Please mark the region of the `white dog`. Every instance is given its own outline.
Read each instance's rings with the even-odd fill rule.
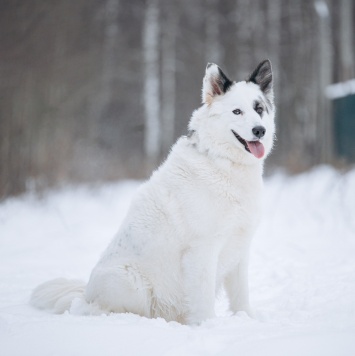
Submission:
[[[173,147],[167,159],[145,184],[141,186],[120,229],[93,270],[87,286],[81,282],[59,279],[45,283],[36,288],[31,297],[31,305],[59,313],[69,309],[74,298],[79,297],[91,311],[126,313],[130,312],[151,318],[159,317],[189,324],[195,324],[215,316],[214,306],[216,293],[224,285],[230,302],[232,312],[245,311],[250,314],[248,291],[248,258],[251,239],[259,221],[262,186],[263,161],[272,149],[275,129],[271,63],[266,60],[261,62],[246,81],[231,82],[216,64],[208,64],[203,83],[202,97],[203,105],[193,113],[189,126],[189,134],[180,138]]]

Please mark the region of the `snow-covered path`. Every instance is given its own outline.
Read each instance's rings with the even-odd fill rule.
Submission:
[[[226,310],[226,300],[222,294],[216,303],[218,318],[204,322],[201,326],[191,327],[161,320],[150,320],[130,314],[114,314],[107,316],[54,315],[32,309],[27,303],[31,290],[41,282],[57,277],[88,279],[91,269],[119,226],[139,182],[125,182],[93,188],[68,188],[50,193],[41,199],[28,195],[0,203],[0,355],[204,355],[343,356],[355,355],[355,170],[342,175],[328,167],[320,167],[313,171],[291,178],[280,174],[267,179],[264,217],[253,243],[250,270],[250,286],[251,302],[257,316],[256,320],[248,318],[243,312],[231,317]]]

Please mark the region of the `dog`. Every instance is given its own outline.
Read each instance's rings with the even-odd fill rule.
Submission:
[[[252,316],[248,293],[248,259],[251,240],[260,218],[261,206],[263,162],[272,149],[275,133],[274,115],[273,78],[270,60],[263,60],[245,81],[231,81],[216,64],[208,64],[203,81],[201,106],[193,112],[188,128],[188,134],[179,138],[165,161],[139,189],[119,230],[92,271],[88,284],[75,280],[57,279],[38,286],[31,295],[31,305],[58,313],[70,310],[73,300],[80,301],[87,306],[86,313],[133,313],[150,318],[161,318],[186,324],[198,324],[215,316],[214,306],[216,294],[223,286],[229,299],[229,305],[232,312],[244,311]]]

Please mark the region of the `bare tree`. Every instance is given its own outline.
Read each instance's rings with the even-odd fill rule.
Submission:
[[[101,87],[98,93],[94,108],[95,108],[94,118],[102,117],[104,111],[112,99],[112,86],[113,78],[115,78],[116,66],[116,52],[117,38],[119,37],[118,18],[118,14],[120,2],[119,0],[107,0],[104,7],[104,25],[103,48],[103,54],[102,52],[103,60],[102,66]]]
[[[332,41],[331,34],[331,20],[327,1],[323,0],[317,0],[314,4],[318,16],[319,46],[319,75],[318,82],[319,86],[318,91],[318,121],[319,125],[318,126],[321,133],[318,137],[320,152],[319,157],[321,162],[327,163],[331,162],[333,149],[332,138],[332,132],[330,103],[325,94],[325,89],[332,81],[332,54],[331,45]]]
[[[220,15],[218,11],[218,4],[219,0],[208,0],[206,6],[206,62],[212,62],[218,64],[220,64],[222,60],[222,51],[220,43],[220,39],[219,20]]]
[[[341,76],[341,80],[347,80],[354,77],[354,37],[353,14],[353,0],[342,0],[339,2],[340,10],[340,39],[339,43],[340,47],[340,58]]]
[[[279,56],[281,43],[280,42],[281,38],[280,34],[281,30],[281,0],[275,0],[267,2],[267,8],[266,12],[267,18],[267,25],[268,31],[267,31],[269,50],[270,55],[271,53],[270,60],[272,61],[274,76],[273,84],[276,97],[278,97],[279,91],[279,84],[280,80],[279,75],[279,66],[280,60]]]
[[[252,34],[252,23],[250,20],[253,16],[252,12],[251,3],[249,0],[236,0],[236,23],[237,27],[236,36],[236,40],[237,44],[235,54],[236,61],[238,65],[238,69],[240,77],[245,78],[248,74],[250,70],[250,64],[253,60],[252,52],[251,48]]]
[[[173,3],[167,2],[165,8],[165,13],[163,25],[164,25],[164,30],[162,36],[162,81],[161,85],[162,89],[162,136],[162,148],[165,155],[168,152],[174,140],[174,136],[175,130],[174,130],[176,110],[176,46],[177,28],[179,16],[177,6]]]
[[[243,79],[262,58],[270,58],[273,63],[278,121],[276,148],[266,167],[282,166],[291,171],[300,171],[319,163],[331,161],[332,138],[330,102],[324,97],[324,88],[331,82],[348,80],[355,75],[354,0],[301,0],[297,1],[233,0],[142,0],[127,2],[116,0],[78,0],[70,3],[66,1],[48,2],[0,1],[0,196],[15,194],[25,191],[32,180],[34,187],[53,186],[61,182],[92,181],[144,176],[168,150],[176,135],[185,133],[187,121],[199,101],[201,79],[207,61],[218,62],[236,79]],[[137,68],[142,68],[143,77]]]
[[[160,153],[161,144],[159,110],[160,112],[160,94],[159,71],[159,43],[160,27],[159,14],[160,16],[159,0],[147,0],[146,5],[143,33],[144,66],[145,70],[144,96],[145,116],[145,135],[144,146],[146,155],[151,164],[156,164]]]

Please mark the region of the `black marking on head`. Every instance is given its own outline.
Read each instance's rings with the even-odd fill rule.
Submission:
[[[265,95],[269,94],[272,90],[272,71],[271,62],[268,60],[263,60],[252,73],[247,80],[247,82],[251,82],[257,84]]]
[[[256,112],[259,106],[260,107],[264,110],[269,114],[269,109],[273,108],[272,107],[272,105],[268,99],[264,96],[259,96],[253,103],[253,108]],[[262,114],[263,114],[262,112],[261,116],[262,118]]]
[[[260,97],[256,100],[254,100],[253,105],[254,110],[259,106],[263,106],[261,105],[262,101]]]
[[[262,104],[260,100],[255,100],[253,103],[253,107],[254,111],[256,111],[261,118],[263,115],[264,109],[265,111],[265,106]]]
[[[205,76],[203,81],[202,98],[203,103],[211,104],[211,100],[216,96],[224,95],[231,87],[233,83],[223,72],[218,66],[212,63],[208,63]]]
[[[222,88],[223,93],[226,93],[231,87],[233,83],[223,72],[218,66],[219,75],[219,79],[221,90]]]

